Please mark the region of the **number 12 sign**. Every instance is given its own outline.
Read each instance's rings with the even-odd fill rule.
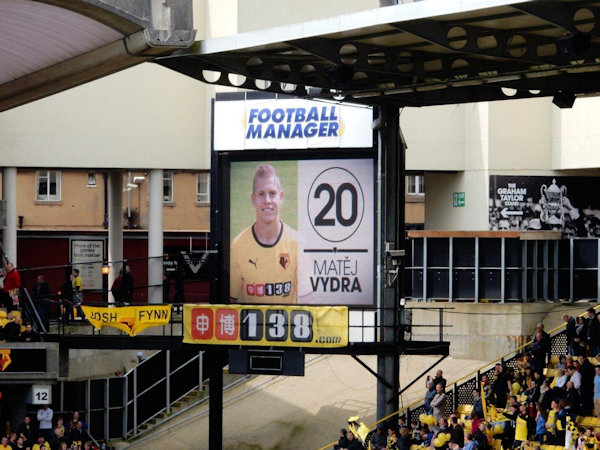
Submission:
[[[52,391],[51,386],[47,385],[33,385],[32,388],[32,399],[31,404],[37,405],[52,404]]]
[[[184,305],[184,342],[225,345],[272,346],[317,347],[339,347],[346,346],[348,342],[348,309],[344,307],[331,307],[244,305],[207,305]]]

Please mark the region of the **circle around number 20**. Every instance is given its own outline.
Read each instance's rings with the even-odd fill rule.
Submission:
[[[351,237],[359,227],[364,213],[364,196],[362,188],[356,177],[347,169],[339,167],[331,167],[319,173],[312,183],[307,200],[307,208],[311,225],[317,234],[329,242],[341,242]]]

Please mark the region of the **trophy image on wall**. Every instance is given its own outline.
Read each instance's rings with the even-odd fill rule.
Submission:
[[[541,209],[540,220],[552,229],[560,228],[564,228],[564,216],[563,207],[564,198],[566,198],[567,189],[564,185],[559,188],[554,178],[552,183],[549,187],[543,184],[540,189],[541,197],[539,202]]]

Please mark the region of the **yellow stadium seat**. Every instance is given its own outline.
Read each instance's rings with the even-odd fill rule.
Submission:
[[[418,445],[414,445],[414,444],[410,446],[410,450],[419,450],[420,446]]]
[[[545,368],[544,371],[544,375],[547,377],[555,377],[557,373],[557,370],[555,369],[549,368]]]
[[[552,355],[549,362],[551,363],[549,364],[553,364],[555,365],[559,363],[559,356],[557,355]]]
[[[578,422],[579,425],[586,427],[590,427],[595,426],[599,423],[597,418],[589,416],[585,417],[582,417]]]

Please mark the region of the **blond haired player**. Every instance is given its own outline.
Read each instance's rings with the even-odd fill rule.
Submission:
[[[251,202],[256,211],[255,223],[243,231],[233,239],[230,248],[230,296],[232,300],[245,303],[255,303],[294,304],[298,302],[299,291],[298,280],[298,269],[300,256],[297,232],[280,220],[280,210],[283,203],[284,195],[280,180],[274,167],[267,164],[262,164],[256,168],[253,180],[253,190],[251,196]],[[300,293],[310,294],[308,290],[302,287]]]

